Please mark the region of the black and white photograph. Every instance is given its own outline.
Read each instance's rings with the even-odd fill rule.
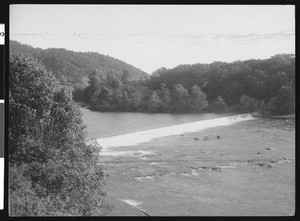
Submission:
[[[84,217],[88,216],[125,217],[152,217],[181,216],[214,217],[295,216],[296,207],[295,128],[295,5],[289,4],[248,5],[194,4],[148,4],[9,4],[9,42],[5,43],[9,50],[8,88],[7,92],[9,112],[6,116],[8,124],[8,216],[13,217]]]

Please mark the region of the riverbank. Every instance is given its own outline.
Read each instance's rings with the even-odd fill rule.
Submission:
[[[124,147],[114,147],[114,151],[131,151],[135,154],[121,155],[109,155],[100,157],[100,162],[108,176],[106,189],[116,197],[124,202],[130,203],[151,216],[243,216],[284,216],[293,215],[295,211],[295,125],[293,120],[259,118],[254,120],[240,122],[232,125],[210,128],[200,131],[158,138],[146,143]]]

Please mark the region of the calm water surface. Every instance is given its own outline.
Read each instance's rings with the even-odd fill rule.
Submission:
[[[92,111],[88,109],[80,107],[81,112],[82,111],[83,115],[82,117],[85,125],[87,126],[88,133],[88,137],[96,138],[100,138],[123,134],[135,132],[145,130],[152,129],[174,125],[203,120],[219,117],[225,116],[225,114],[203,113],[205,114],[179,114],[145,113],[133,113],[111,112],[100,112]]]

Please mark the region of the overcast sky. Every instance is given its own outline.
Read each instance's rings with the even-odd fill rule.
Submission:
[[[161,67],[172,68],[180,64],[209,63],[216,61],[232,62],[237,60],[258,59],[264,59],[280,53],[295,53],[295,7],[291,5],[210,5],[120,5],[10,5],[10,39],[36,47],[44,48],[64,48],[69,50],[86,52],[91,51],[117,58],[135,66],[150,74]]]

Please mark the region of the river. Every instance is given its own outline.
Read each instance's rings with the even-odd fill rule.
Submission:
[[[161,114],[139,113],[108,113],[94,112],[81,107],[84,122],[88,130],[88,136],[96,138],[102,148],[100,153],[99,162],[107,175],[106,191],[112,194],[117,200],[112,202],[113,210],[108,215],[130,216],[133,211],[118,203],[122,201],[152,216],[281,216],[294,215],[295,201],[295,144],[294,131],[284,129],[281,122],[277,122],[276,126],[262,118],[254,118],[249,114],[242,114],[227,116],[223,114]],[[240,121],[255,121],[244,123]]]
[[[80,109],[83,114],[82,118],[84,123],[87,127],[88,133],[88,138],[101,138],[130,133],[152,129],[187,123],[191,122],[204,120],[216,118],[221,117],[226,115],[224,114],[205,113],[199,114],[178,114],[156,113],[139,113],[117,112],[102,112],[92,111],[86,108],[81,107]]]

